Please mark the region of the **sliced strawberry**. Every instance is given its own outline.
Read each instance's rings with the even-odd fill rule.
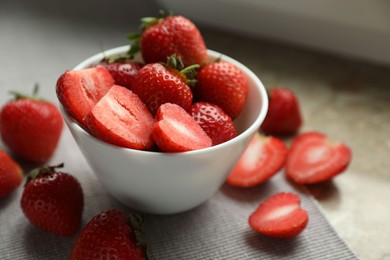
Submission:
[[[144,103],[140,100],[138,96],[128,89],[122,86],[114,85],[100,101],[95,106],[91,111],[88,117],[88,126],[92,134],[103,141],[116,145],[129,148],[147,150],[152,147],[153,143],[151,135],[152,127],[155,120]]]
[[[340,142],[333,142],[327,139],[327,136],[321,133],[315,132],[307,132],[296,137],[291,145],[286,163],[286,175],[296,183],[305,184],[312,184],[326,181],[345,170],[348,166],[351,160],[352,154],[348,146]]]
[[[304,230],[308,223],[308,214],[300,205],[300,197],[294,193],[281,192],[270,197],[260,204],[258,208],[249,216],[249,224],[255,231],[267,236],[278,238],[289,238],[297,236],[299,234]]]
[[[234,186],[243,187],[252,187],[260,184],[266,181],[278,172],[284,165],[287,155],[288,150],[285,144],[279,139],[271,136],[267,137],[260,135],[258,132],[253,138],[245,151],[231,172],[227,179],[227,183]]]
[[[152,134],[154,140],[161,150],[165,152],[181,152],[195,150],[212,146],[212,141],[195,120],[181,107],[175,104],[166,103],[161,105],[156,114],[156,122],[153,127]]]
[[[211,138],[213,145],[216,145],[227,141],[237,136],[237,131],[235,126],[230,116],[224,112],[221,108],[216,105],[210,103],[204,102],[199,102],[191,105],[189,112],[191,115],[198,123],[208,135]]]
[[[126,87],[130,89],[131,89],[134,83],[133,82],[138,71],[140,70],[141,66],[140,64],[135,62],[132,60],[126,60],[122,61],[116,61],[112,62],[108,61],[103,61],[96,65],[98,66],[102,66],[106,68],[110,73],[115,81],[115,84],[118,85]]]
[[[102,67],[98,67],[94,68],[90,68],[81,70],[68,70],[62,75],[60,77],[57,82],[56,89],[57,96],[62,105],[67,112],[82,125],[86,126],[86,117],[95,104],[99,101],[114,84],[114,80],[108,71]]]

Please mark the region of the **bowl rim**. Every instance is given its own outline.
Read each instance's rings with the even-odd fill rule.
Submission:
[[[268,96],[264,85],[254,72],[240,62],[226,55],[213,50],[208,49],[207,52],[208,56],[220,57],[222,60],[230,62],[237,66],[247,75],[253,80],[259,91],[261,96],[261,107],[258,115],[248,128],[235,137],[223,143],[209,147],[190,151],[168,153],[134,149],[117,146],[103,141],[95,137],[89,133],[74,120],[67,112],[60,103],[60,109],[66,122],[75,130],[84,135],[96,143],[110,149],[118,150],[124,152],[129,152],[141,155],[156,156],[175,156],[173,157],[208,153],[217,150],[222,149],[226,146],[230,146],[246,138],[258,130],[265,117],[268,110]],[[117,47],[95,54],[84,60],[74,67],[73,70],[78,70],[83,69],[99,62],[108,56],[113,56],[122,54],[127,52],[130,46],[131,45],[125,45],[123,46]]]

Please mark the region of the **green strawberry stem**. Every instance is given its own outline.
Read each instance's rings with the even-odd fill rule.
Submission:
[[[13,95],[15,100],[22,99],[30,99],[39,100],[38,96],[39,88],[39,84],[37,83],[35,83],[33,88],[32,95],[29,95],[23,94],[19,92],[13,91],[9,91],[10,94]]]
[[[197,71],[200,67],[199,64],[194,64],[187,67],[184,67],[184,65],[181,58],[175,54],[174,54],[169,57],[168,56],[167,62],[166,64],[167,68],[175,70],[179,73],[187,85],[191,87],[194,87],[197,81]]]
[[[140,215],[133,213],[129,214],[128,215],[128,219],[131,226],[133,228],[136,239],[137,244],[143,248],[147,258],[147,244],[145,238],[145,236],[143,230],[143,219]]]
[[[65,167],[64,166],[64,163],[60,163],[60,164],[52,166],[45,166],[33,169],[34,170],[31,170],[27,177],[25,185],[30,181],[36,178],[40,175],[42,175],[47,174],[52,172],[56,172],[56,169]]]

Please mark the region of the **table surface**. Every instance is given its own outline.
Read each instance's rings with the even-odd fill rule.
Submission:
[[[390,194],[390,140],[388,135],[390,131],[390,67],[331,55],[262,39],[256,39],[201,27],[208,48],[224,53],[244,63],[258,75],[266,87],[283,86],[290,88],[296,93],[300,101],[304,120],[302,131],[317,130],[329,135],[331,139],[345,141],[353,150],[353,160],[349,168],[344,173],[328,183],[307,187],[318,201],[330,223],[351,248],[355,252],[364,260],[390,259],[390,209],[388,201]],[[64,11],[62,4],[42,0],[38,1],[1,1],[0,6],[0,56],[3,62],[0,72],[0,104],[4,104],[9,98],[7,91],[12,90],[29,91],[36,81],[41,84],[41,95],[56,103],[54,84],[59,75],[75,66],[79,61],[101,50],[126,44],[126,33],[137,30],[138,18],[150,13],[150,2],[141,2],[141,12],[120,12],[112,19],[102,20],[97,16],[83,17],[87,9],[82,7],[77,15],[71,8]],[[65,31],[67,38],[62,37]],[[71,51],[77,48],[77,52]]]

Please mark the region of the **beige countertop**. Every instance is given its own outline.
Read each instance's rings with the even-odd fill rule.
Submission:
[[[330,55],[264,40],[229,36],[229,34],[209,30],[204,33],[210,49],[214,48],[243,62],[258,75],[266,87],[283,86],[290,88],[296,93],[300,101],[304,120],[302,131],[315,130],[328,134],[331,139],[344,141],[352,148],[353,159],[348,169],[329,183],[308,187],[310,191],[318,201],[326,216],[338,233],[361,258],[369,260],[390,259],[390,209],[388,200],[390,193],[390,67]]]

